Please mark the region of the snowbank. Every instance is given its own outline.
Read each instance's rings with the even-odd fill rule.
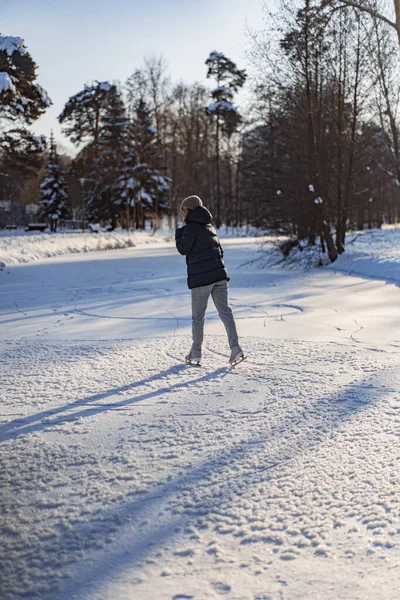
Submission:
[[[131,233],[121,230],[110,232],[89,233],[61,232],[55,234],[28,232],[22,230],[8,231],[0,231],[0,268],[59,255],[84,252],[120,249],[132,247],[140,247],[147,244],[155,244],[163,242],[169,242],[174,240],[174,232],[165,227],[154,234],[151,230]],[[220,238],[245,237],[257,237],[260,231],[253,228],[227,228],[223,227],[218,231]]]
[[[0,268],[21,263],[25,263],[53,256],[74,253],[118,249],[170,242],[174,240],[174,232],[162,228],[154,234],[150,231],[130,233],[123,231],[92,233],[63,233],[51,234],[19,231],[11,232],[0,232]],[[388,227],[387,229],[367,231],[349,235],[347,239],[345,253],[332,264],[327,264],[327,268],[336,271],[400,283],[400,230]],[[285,265],[294,269],[303,268],[309,269],[318,263],[318,257],[327,263],[327,255],[321,255],[318,247],[301,252],[297,251]],[[272,236],[258,237],[259,231],[254,228],[233,230],[222,227],[218,233],[221,239],[244,237],[258,238],[260,242],[272,244],[282,238]],[[266,270],[275,262],[281,261],[282,257],[281,253],[277,251],[269,256],[264,266]]]
[[[347,236],[345,252],[333,263],[330,262],[327,253],[322,253],[319,245],[308,247],[305,241],[301,248],[297,247],[293,248],[285,260],[278,246],[278,242],[289,241],[289,238],[281,238],[270,236],[263,239],[264,244],[269,242],[270,246],[263,246],[268,250],[258,265],[266,270],[274,266],[281,266],[295,271],[312,269],[322,266],[327,269],[352,275],[383,280],[400,284],[400,229],[388,227],[381,230],[374,230],[352,233]]]
[[[153,235],[149,232],[140,232],[130,233],[122,231],[118,232],[102,232],[98,234],[84,233],[61,233],[49,234],[17,231],[12,233],[0,233],[0,268],[7,266],[19,264],[54,256],[75,253],[119,249],[140,246],[146,244],[154,244],[168,241],[173,238],[165,231]]]
[[[374,230],[360,233],[348,237],[345,253],[339,257],[337,261],[328,267],[334,270],[362,276],[400,283],[400,230],[394,229],[384,229],[382,230]]]

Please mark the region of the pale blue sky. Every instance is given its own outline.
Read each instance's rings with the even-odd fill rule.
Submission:
[[[96,80],[119,80],[123,82],[137,68],[141,66],[144,55],[164,55],[169,65],[169,70],[173,80],[183,80],[187,82],[204,81],[206,70],[204,62],[210,51],[215,49],[224,53],[237,62],[239,67],[245,68],[246,24],[253,28],[262,29],[262,6],[272,0],[44,0],[1,0],[0,5],[1,34],[22,37],[38,66],[38,81],[48,92],[54,104],[34,126],[34,132],[47,134],[53,127],[57,140],[66,145],[70,145],[61,135],[57,119],[68,97],[82,89],[84,84]]]

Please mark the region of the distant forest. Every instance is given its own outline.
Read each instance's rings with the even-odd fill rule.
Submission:
[[[400,222],[399,45],[400,15],[395,12],[396,1],[283,0],[274,14],[264,10],[263,30],[249,32],[247,55],[243,65],[237,65],[219,49],[204,57],[204,70],[211,85],[173,83],[163,57],[150,57],[123,82],[90,82],[72,93],[59,117],[63,132],[78,149],[74,159],[60,153],[56,140],[33,136],[29,127],[51,104],[48,94],[36,83],[36,64],[20,38],[0,36],[0,200],[39,204],[41,220],[95,222],[132,229],[141,229],[150,221],[155,230],[166,217],[172,227],[180,221],[179,203],[186,195],[199,194],[212,212],[217,227],[254,227],[320,246],[333,262],[345,249],[346,232]],[[239,90],[246,89],[246,106],[237,106]]]

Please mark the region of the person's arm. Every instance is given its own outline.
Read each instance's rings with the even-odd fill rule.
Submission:
[[[180,228],[176,229],[175,234],[176,247],[179,253],[183,255],[187,255],[193,247],[196,237],[195,232],[191,228],[189,224]]]

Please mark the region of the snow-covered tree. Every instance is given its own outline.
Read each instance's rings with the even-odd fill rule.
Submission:
[[[0,162],[0,198],[6,198],[18,197],[26,183],[28,179],[35,177],[43,164],[43,153],[45,149],[45,138],[42,136],[33,136],[29,130],[25,128],[11,129],[4,131],[1,137]]]
[[[218,228],[221,224],[220,161],[220,144],[221,130],[225,132],[230,136],[236,129],[242,119],[240,113],[233,104],[233,95],[244,85],[246,78],[246,74],[244,70],[239,70],[234,62],[221,53],[213,50],[210,54],[205,63],[208,66],[207,77],[216,79],[217,87],[211,91],[212,103],[208,105],[206,109],[208,114],[215,119],[216,127],[215,131],[216,159],[216,181],[217,185],[216,194],[216,224]]]
[[[133,117],[129,125],[127,153],[128,167],[126,171],[126,192],[129,196],[131,205],[134,209],[134,217],[137,228],[144,228],[145,212],[152,212],[156,219],[160,210],[166,207],[163,196],[169,188],[170,182],[169,178],[162,174],[161,167],[162,159],[157,147],[157,130],[152,124],[150,111],[143,100],[139,100]]]
[[[107,82],[96,82],[91,85],[85,85],[83,90],[69,98],[62,113],[58,117],[59,122],[63,125],[63,132],[74,144],[78,145],[90,143],[97,145],[100,139],[102,120],[106,114],[109,106],[110,97],[114,92],[115,86]]]
[[[30,125],[50,106],[51,102],[45,90],[35,82],[37,67],[26,47],[22,38],[0,35],[0,119],[14,122],[20,120]]]
[[[68,196],[65,182],[54,140],[53,135],[51,135],[49,160],[47,166],[45,177],[40,186],[40,217],[50,223],[51,229],[54,233],[57,229],[58,220],[68,218],[69,214],[68,205]]]
[[[84,145],[75,162],[77,169],[77,176],[85,179],[85,196],[87,217],[98,220],[110,220],[115,221],[115,213],[111,192],[108,166],[102,154],[106,152],[106,144],[105,140],[110,135],[104,131],[110,118],[110,113],[115,105],[117,93],[116,86],[106,81],[98,82],[89,85],[85,85],[83,90],[69,98],[63,110],[58,119],[63,127],[63,132],[72,142],[78,146]],[[108,151],[108,160],[110,155]]]
[[[27,127],[43,114],[51,102],[45,90],[35,82],[37,67],[21,38],[0,35],[0,196],[5,197],[14,196],[19,193],[27,178],[36,172],[40,167],[45,146],[43,137],[33,135]]]
[[[1,138],[1,169],[10,173],[13,179],[18,178],[18,173],[23,177],[26,175],[30,175],[38,169],[42,163],[42,154],[46,148],[46,144],[44,136],[35,136],[26,128],[9,129],[4,132]]]
[[[108,104],[100,118],[99,131],[98,155],[95,159],[95,167],[97,171],[97,178],[96,193],[89,198],[88,209],[89,215],[96,219],[110,220],[115,227],[116,218],[123,200],[123,190],[121,190],[120,180],[125,171],[126,153],[126,143],[128,123],[124,101],[114,84],[110,89],[108,95]]]

